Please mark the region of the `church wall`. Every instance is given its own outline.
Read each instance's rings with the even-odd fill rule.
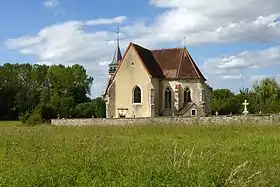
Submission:
[[[204,112],[207,114],[205,115],[209,114],[210,108],[210,100],[209,93],[206,86],[205,82],[201,80],[197,79],[195,80],[180,80],[180,84],[182,88],[180,95],[182,99],[184,95],[184,90],[187,86],[190,89],[191,93],[191,98],[194,103],[198,106],[201,106],[202,108],[202,104],[203,102]],[[184,103],[183,102],[183,98],[180,102],[180,107],[182,107]],[[203,93],[204,95],[204,96],[202,95]]]
[[[160,109],[164,116],[165,115],[172,115],[173,111],[175,113],[179,110],[184,106],[184,90],[187,86],[191,92],[191,96],[192,102],[193,102],[198,106],[200,107],[202,103],[202,95],[201,91],[204,90],[205,105],[204,103],[204,105],[207,113],[210,109],[210,101],[205,83],[203,82],[199,79],[190,79],[188,80],[162,80],[161,83],[161,88],[162,86],[161,93],[161,109]],[[172,89],[172,102],[171,109],[169,110],[165,109],[165,108],[164,104],[165,100],[164,96],[165,90],[168,86]],[[175,89],[178,84],[180,85],[178,98],[175,98]],[[175,106],[175,103],[177,99],[179,103],[179,105],[178,110]]]
[[[109,97],[108,116],[106,117],[110,118],[115,117],[116,113],[115,115],[116,112],[114,111],[116,110],[115,103],[115,98],[116,100],[115,95],[116,85],[115,81],[111,86],[109,90],[109,95],[108,95]]]
[[[176,84],[179,82],[175,81],[165,80],[161,80],[161,87],[160,92],[161,90],[161,96],[160,100],[161,104],[161,108],[160,111],[161,115],[166,116],[171,116],[175,111],[174,102],[175,90]],[[171,107],[170,109],[166,109],[165,106],[165,90],[169,87],[171,91]]]
[[[159,116],[160,110],[160,97],[161,99],[160,90],[160,83],[158,78],[153,78],[151,79],[154,90],[154,104],[155,112],[155,116]]]
[[[181,88],[180,92],[180,96],[182,99],[180,101],[180,107],[183,107],[184,90],[187,86],[188,87],[191,93],[191,99],[195,104],[199,106],[201,102],[201,96],[200,94],[202,86],[201,81],[197,79],[197,80],[179,80]]]
[[[116,85],[116,98],[115,102],[116,106],[115,111],[115,117],[118,117],[118,108],[127,108],[126,115],[125,117],[150,117],[151,114],[150,105],[149,91],[151,80],[145,68],[132,47],[131,47],[126,54],[120,67],[115,78]],[[133,104],[133,89],[137,84],[141,89],[141,104]]]
[[[203,82],[202,85],[205,91],[205,110],[207,115],[211,115],[211,94],[209,89],[208,91],[208,88],[205,82]]]

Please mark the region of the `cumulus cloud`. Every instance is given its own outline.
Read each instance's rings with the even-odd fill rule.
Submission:
[[[275,46],[264,50],[246,51],[240,53],[235,55],[213,58],[206,60],[204,64],[203,65],[203,69],[208,70],[206,71],[210,74],[215,75],[226,76],[233,75],[233,77],[239,76],[241,71],[247,70],[251,70],[269,67],[271,66],[280,65],[280,46]]]
[[[206,73],[206,77],[211,77],[210,84],[216,87],[226,87],[235,90],[242,87],[250,87],[254,82],[262,79],[266,77],[270,77],[275,78],[280,81],[280,75],[271,73],[271,69],[280,68],[280,45],[261,50],[245,51],[234,55],[228,56],[223,56],[215,58],[207,59],[202,66],[202,70]],[[220,80],[227,80],[223,81]]]
[[[91,20],[86,21],[85,24],[86,25],[90,26],[99,25],[108,25],[116,23],[120,23],[124,22],[127,18],[126,16],[117,16],[119,17],[107,18],[102,18]]]
[[[113,55],[115,47],[115,41],[116,36],[115,32],[106,31],[88,32],[84,30],[86,25],[88,24],[87,21],[83,22],[79,21],[71,21],[50,26],[43,29],[35,36],[25,36],[13,39],[9,39],[6,43],[9,49],[17,49],[21,54],[28,55],[34,55],[38,57],[38,63],[43,64],[61,64],[70,65],[78,63],[79,64],[84,65],[90,75],[96,79],[94,87],[99,89],[95,89],[93,94],[97,95],[101,95],[101,89],[106,85],[103,85],[106,80],[107,74],[107,66]],[[112,18],[112,22],[117,19]]]
[[[58,6],[60,2],[57,0],[45,0],[44,2],[44,6],[47,8],[54,8]]]
[[[148,23],[144,21],[138,21],[130,20],[130,24],[121,27],[121,47],[124,49],[130,41],[138,43],[147,47],[159,47],[164,43],[177,43],[182,42],[185,36],[187,46],[209,43],[224,43],[245,41],[254,42],[263,42],[276,41],[280,39],[280,0],[270,0],[269,3],[265,3],[261,0],[235,1],[229,0],[217,0],[213,1],[205,0],[188,1],[184,0],[151,0],[150,4],[156,8],[163,9],[161,13]],[[18,50],[21,54],[37,56],[40,63],[58,64],[56,63],[67,64],[78,63],[84,65],[95,79],[95,88],[93,94],[99,95],[104,87],[107,76],[107,64],[111,61],[115,46],[115,41],[116,36],[115,31],[97,29],[99,25],[121,24],[128,19],[124,16],[117,16],[112,18],[100,18],[82,21],[70,21],[49,26],[42,29],[36,34],[32,36],[21,36],[17,38],[11,38],[6,43],[9,49]],[[240,76],[240,70],[258,68],[266,65],[265,61],[271,64],[275,64],[279,58],[279,47],[275,47],[270,49],[255,52],[247,51],[236,55],[211,59],[207,60],[203,67],[207,67],[204,72],[208,73],[214,71],[215,75],[225,79],[238,79]],[[55,3],[50,3],[46,6],[52,7]],[[92,26],[95,29],[87,29]]]

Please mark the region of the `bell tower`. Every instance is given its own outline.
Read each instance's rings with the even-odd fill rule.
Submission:
[[[120,41],[119,32],[119,26],[117,29],[117,43],[113,58],[112,62],[109,64],[108,73],[108,81],[104,92],[102,94],[104,102],[105,100],[106,106],[106,116],[108,119],[109,115],[109,104],[110,102],[114,103],[115,102],[113,98],[112,100],[109,96],[108,90],[112,82],[112,77],[116,71],[116,70],[122,59],[122,56],[121,51],[119,45],[119,39]]]
[[[117,29],[117,42],[116,49],[114,54],[113,59],[111,63],[110,62],[108,71],[109,75],[109,78],[111,78],[111,77],[115,72],[119,64],[122,59],[122,55],[120,50],[119,43],[120,38],[119,35],[119,26]]]

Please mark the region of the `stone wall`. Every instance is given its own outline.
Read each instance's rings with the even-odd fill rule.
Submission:
[[[125,125],[132,124],[139,125],[144,124],[142,125],[149,124],[184,124],[188,125],[195,124],[218,124],[222,125],[227,124],[280,124],[280,115],[269,115],[267,116],[233,116],[227,117],[229,116],[202,117],[198,118],[180,117],[165,117],[143,118],[123,118],[101,119],[96,118],[86,119],[52,119],[51,122],[52,125],[61,126],[73,126],[96,125]]]

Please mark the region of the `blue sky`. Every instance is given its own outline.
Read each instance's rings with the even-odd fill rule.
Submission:
[[[137,43],[148,48],[179,47],[183,46],[183,40],[186,35],[186,45],[192,56],[212,87],[217,88],[228,88],[236,91],[242,87],[251,86],[254,81],[267,76],[275,77],[280,80],[279,70],[280,58],[280,0],[269,0],[270,3],[265,3],[261,0],[237,1],[233,4],[231,0],[218,0],[214,1],[204,0],[147,0],[137,1],[121,0],[117,1],[101,0],[92,1],[88,0],[79,1],[75,0],[27,0],[23,1],[9,0],[2,0],[0,4],[0,21],[2,25],[0,35],[0,64],[7,62],[14,63],[20,62],[54,64],[59,63],[69,65],[77,63],[84,65],[87,69],[89,74],[95,78],[92,90],[92,96],[99,96],[105,87],[107,76],[107,65],[112,59],[115,48],[116,26],[120,26],[121,36],[121,47],[123,52],[130,41]]]

